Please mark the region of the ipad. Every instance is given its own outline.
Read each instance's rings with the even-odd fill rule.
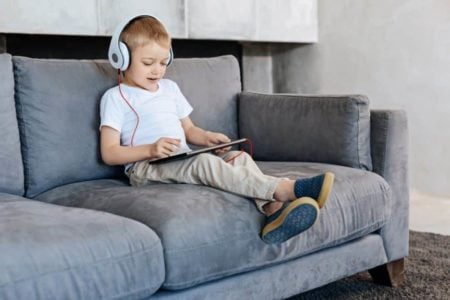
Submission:
[[[149,161],[149,164],[156,164],[174,161],[176,160],[185,159],[202,153],[206,153],[211,152],[215,150],[224,148],[242,143],[247,141],[246,137],[241,139],[235,140],[230,142],[213,146],[198,149],[176,154],[163,158],[159,158]]]

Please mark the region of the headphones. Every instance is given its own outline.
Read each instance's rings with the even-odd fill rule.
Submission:
[[[129,24],[136,19],[149,17],[159,21],[157,18],[149,15],[139,15],[129,19],[123,20],[116,28],[113,34],[111,39],[108,53],[108,57],[109,61],[114,68],[124,72],[129,66],[130,62],[130,52],[127,46],[124,42],[120,41],[120,36],[122,32],[126,27]],[[171,64],[173,60],[173,51],[170,47],[169,54],[169,59],[167,65]]]

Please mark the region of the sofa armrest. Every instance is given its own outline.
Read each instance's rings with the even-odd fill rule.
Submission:
[[[367,97],[358,95],[338,96],[317,96],[274,94],[263,94],[244,92],[239,95],[239,135],[250,139],[253,144],[253,155],[256,160],[265,161],[306,161],[336,164],[368,170],[372,170],[370,151],[370,121],[369,102]]]
[[[373,167],[373,171],[379,174],[387,181],[391,188],[392,196],[391,216],[388,222],[380,231],[384,242],[388,259],[392,261],[408,256],[409,227],[409,182],[408,159],[408,137],[407,116],[405,111],[401,110],[373,110],[371,113],[371,150]]]

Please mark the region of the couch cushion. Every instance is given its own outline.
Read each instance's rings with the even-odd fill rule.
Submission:
[[[2,137],[0,140],[0,192],[10,193],[20,195],[24,194],[24,179],[22,159],[18,126],[17,122],[16,111],[14,103],[14,83],[12,62],[10,54],[0,54],[0,71],[1,75],[0,80],[0,127],[2,131]]]
[[[25,171],[25,183],[26,195],[30,197],[55,186],[78,181],[117,176],[123,172],[123,168],[115,168],[107,166],[101,162],[98,139],[99,113],[99,100],[105,90],[115,84],[115,73],[106,62],[66,60],[55,60],[33,59],[21,57],[14,57],[15,86],[17,111],[23,151],[23,156]]]
[[[249,138],[253,142],[254,156],[256,160],[273,161],[289,161],[316,162],[336,164],[368,170],[372,169],[370,146],[370,121],[369,100],[364,96],[317,96],[285,95],[281,94],[271,95],[244,92],[240,95],[239,104],[239,124],[240,136]]]
[[[163,286],[167,289],[182,289],[207,281],[281,262],[350,240],[374,231],[381,227],[388,217],[390,196],[388,184],[379,176],[370,172],[346,167],[321,164],[293,163],[267,163],[260,163],[266,173],[282,177],[310,176],[329,170],[336,173],[336,182],[333,193],[321,213],[320,220],[311,229],[281,245],[267,245],[260,239],[259,234],[265,217],[257,211],[252,201],[208,187],[183,184],[156,184],[140,188],[129,187],[126,183],[109,180],[94,181],[69,185],[52,190],[40,195],[39,200],[65,205],[83,207],[106,211],[132,218],[146,224],[154,230],[162,240],[166,264],[166,279]]]
[[[241,86],[239,64],[234,56],[228,55],[218,57],[204,58],[175,59],[173,65],[167,71],[166,77],[175,81],[194,109],[193,113],[190,116],[195,124],[210,131],[218,131],[224,133],[234,140],[238,136],[237,105],[237,99],[238,95],[241,91]]]
[[[30,200],[23,197],[12,194],[2,193],[0,193],[0,203],[12,202],[21,201],[28,201]]]
[[[0,299],[142,299],[154,293],[160,286],[164,279],[164,260],[160,240],[153,231],[144,225],[132,220],[97,211],[64,207],[27,200],[9,197],[3,202],[4,195],[0,195]]]

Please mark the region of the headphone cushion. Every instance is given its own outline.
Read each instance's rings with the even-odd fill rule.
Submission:
[[[123,61],[122,65],[120,68],[121,71],[125,71],[129,66],[130,62],[130,53],[128,48],[126,44],[122,42],[119,42],[119,49],[122,55]]]

